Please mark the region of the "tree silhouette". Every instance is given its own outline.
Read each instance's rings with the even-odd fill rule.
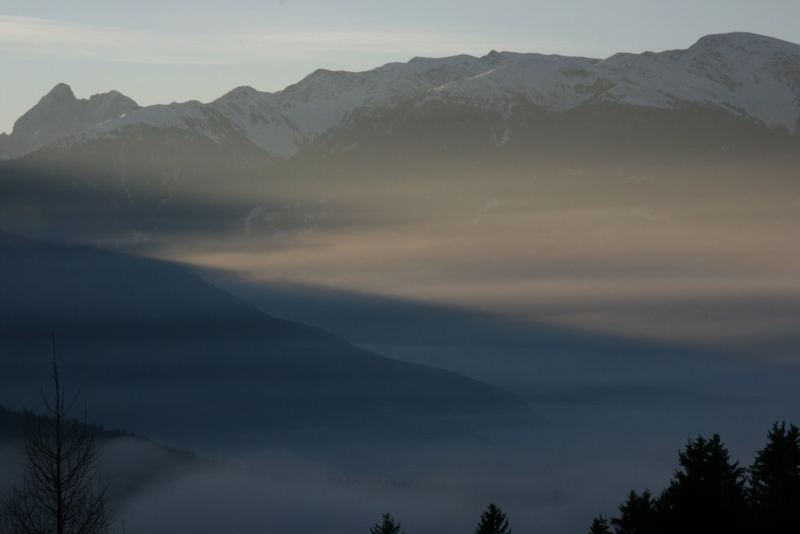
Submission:
[[[620,507],[620,516],[611,520],[617,534],[649,534],[655,532],[658,523],[657,518],[657,503],[650,491],[646,490],[640,494],[631,491],[626,501]]]
[[[494,504],[490,504],[480,517],[475,534],[511,534],[507,517],[500,507]]]
[[[27,416],[25,447],[26,468],[22,485],[13,488],[5,508],[6,530],[8,534],[94,534],[106,532],[109,518],[106,503],[106,490],[95,485],[97,453],[92,432],[86,423],[69,418],[70,407],[65,401],[53,338],[53,351],[52,374],[53,391],[51,399],[42,394],[46,409],[46,417]]]
[[[758,452],[750,471],[750,495],[753,507],[753,517],[760,533],[777,533],[800,532],[800,430],[794,425],[787,426],[785,422],[780,425],[775,423],[769,432],[766,446]]]
[[[388,513],[384,513],[381,520],[369,529],[371,534],[401,534],[401,527],[400,523],[395,521],[393,517]]]
[[[590,529],[589,534],[612,534],[609,522],[604,516],[600,515],[594,519],[591,525]]]
[[[675,473],[670,485],[661,497],[663,524],[669,532],[713,534],[729,534],[742,531],[744,527],[746,500],[743,471],[736,462],[731,462],[729,454],[719,435],[715,434],[710,440],[700,436],[688,442],[684,451],[679,453],[680,467]]]

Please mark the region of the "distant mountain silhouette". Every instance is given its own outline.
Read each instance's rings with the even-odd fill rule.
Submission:
[[[34,412],[26,412],[18,410],[9,410],[0,405],[0,440],[10,440],[20,439],[24,436],[26,429],[28,419],[32,418],[36,419],[42,417]],[[135,435],[117,429],[113,430],[109,430],[102,426],[93,425],[89,424],[96,439],[101,440],[130,437]]]

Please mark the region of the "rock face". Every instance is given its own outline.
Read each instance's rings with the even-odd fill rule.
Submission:
[[[32,108],[16,121],[11,134],[0,136],[0,156],[4,159],[21,156],[60,139],[79,132],[107,120],[117,118],[140,107],[135,101],[116,91],[93,95],[88,99],[77,99],[68,85],[60,82]]]

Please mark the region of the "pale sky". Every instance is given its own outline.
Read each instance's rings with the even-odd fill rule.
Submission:
[[[138,1],[78,0],[0,0],[0,131],[10,132],[14,121],[59,81],[70,84],[79,98],[116,88],[144,105],[193,99],[209,101],[237,86],[246,85],[269,91],[283,88],[317,68],[363,70],[391,61],[405,61],[415,56],[440,56],[464,53],[483,55],[492,49],[605,57],[617,51],[636,52],[688,47],[704,34],[748,30],[800,43],[800,0],[450,0],[190,0],[142,0]]]

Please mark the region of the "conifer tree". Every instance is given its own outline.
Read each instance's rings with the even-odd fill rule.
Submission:
[[[656,532],[657,522],[657,502],[649,491],[647,490],[639,494],[631,490],[625,503],[620,506],[620,517],[612,519],[616,534],[650,534]]]
[[[753,519],[758,531],[767,534],[776,533],[800,532],[800,429],[793,425],[787,426],[785,422],[780,425],[775,423],[769,432],[766,447],[758,452],[750,471],[750,495],[753,507]]]
[[[746,499],[743,472],[737,463],[731,461],[727,448],[723,444],[719,435],[715,434],[710,440],[700,436],[688,442],[684,451],[679,453],[680,467],[675,473],[670,485],[662,496],[660,520],[668,532],[680,532],[686,534],[730,534],[743,531],[746,517]]]
[[[480,517],[475,534],[511,534],[507,517],[500,507],[494,504],[490,504]]]
[[[370,528],[370,534],[401,534],[401,527],[400,523],[396,522],[390,513],[384,513],[380,521]]]
[[[612,534],[609,522],[606,518],[601,515],[594,519],[591,525],[590,529],[589,534]]]

